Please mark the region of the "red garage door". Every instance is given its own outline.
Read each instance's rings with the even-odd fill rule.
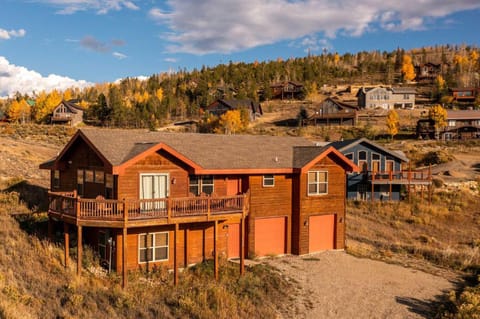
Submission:
[[[227,255],[228,253],[228,258],[239,258],[240,256],[240,226],[239,222],[234,224],[228,224],[228,248]]]
[[[274,218],[263,218],[255,220],[255,254],[259,256],[286,254],[286,217],[276,217]]]
[[[324,250],[334,249],[335,247],[334,240],[335,242],[335,214],[330,215],[310,216],[309,221],[309,253]]]

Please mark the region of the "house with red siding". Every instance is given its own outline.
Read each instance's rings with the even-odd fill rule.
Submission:
[[[81,128],[56,157],[39,166],[52,172],[48,214],[50,229],[63,224],[66,264],[69,259],[69,244],[72,225],[78,244],[77,272],[81,272],[82,245],[91,245],[111,268],[122,273],[126,285],[126,270],[147,269],[163,266],[174,270],[176,282],[178,268],[210,259],[214,260],[215,275],[218,275],[218,257],[239,258],[242,273],[244,258],[288,254],[306,254],[327,249],[343,249],[345,245],[345,217],[346,173],[358,170],[357,166],[333,147],[321,147],[306,139],[297,137],[150,132],[143,130],[100,129]]]

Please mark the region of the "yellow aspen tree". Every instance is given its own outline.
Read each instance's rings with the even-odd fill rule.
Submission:
[[[387,116],[386,121],[387,128],[392,140],[396,134],[398,134],[399,129],[399,125],[400,121],[399,122],[399,117],[398,113],[394,110],[393,109],[389,111]]]
[[[73,94],[71,89],[68,89],[63,92],[63,100],[68,101],[72,99],[73,98]]]
[[[415,77],[414,67],[412,62],[412,58],[408,55],[404,55],[403,57],[401,73],[402,73],[404,80],[408,81],[412,81]]]
[[[164,96],[163,90],[162,88],[158,88],[155,93],[155,95],[160,102],[163,100],[163,94]]]
[[[447,124],[447,110],[440,105],[438,104],[433,106],[429,109],[428,118],[434,121],[435,129],[436,130],[435,134],[437,138],[437,135],[438,131],[445,127]]]
[[[335,53],[334,58],[334,64],[337,65],[338,65],[339,61],[340,61],[340,57],[338,53]]]
[[[215,131],[216,133],[233,134],[241,129],[242,127],[241,115],[239,110],[230,110],[220,116],[219,125],[219,126]]]
[[[8,111],[8,115],[11,121],[24,123],[28,121],[29,121],[31,113],[31,108],[29,104],[23,99],[19,101],[14,100],[13,102],[12,102]]]

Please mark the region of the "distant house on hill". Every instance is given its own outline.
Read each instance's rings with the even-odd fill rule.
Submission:
[[[250,99],[218,99],[206,107],[206,111],[216,116],[220,116],[228,111],[233,110],[238,110],[243,108],[249,110],[251,120],[255,120],[258,117],[262,116],[263,112],[260,104]]]
[[[435,121],[431,119],[420,119],[417,123],[417,137],[424,139],[435,139],[436,137],[442,140],[460,140],[480,138],[480,111],[476,110],[447,110],[446,126],[438,130],[435,129]]]
[[[410,162],[403,152],[389,150],[378,144],[365,138],[346,140],[333,142],[327,146],[332,146],[338,150],[347,158],[357,165],[360,168],[360,172],[347,174],[347,198],[359,200],[401,200],[403,192],[410,193],[419,188],[422,192],[425,187],[429,188],[431,185],[431,175],[429,170],[404,170],[403,164]]]
[[[62,101],[54,108],[51,120],[52,123],[57,124],[63,124],[73,126],[75,126],[83,121],[84,108],[75,103],[77,100],[70,100],[68,101]]]
[[[314,114],[313,114],[303,121],[303,125],[324,125],[328,126],[333,125],[348,125],[352,126],[356,125],[357,119],[357,115],[358,107],[340,101],[332,98],[328,98],[323,101],[317,106]]]
[[[270,85],[272,99],[303,99],[304,95],[303,87],[304,88],[303,84],[297,82],[291,81],[287,81],[285,82],[280,82]]]
[[[389,110],[391,109],[406,108],[415,108],[415,96],[416,92],[414,88],[400,87],[383,87],[362,87],[357,93],[358,107],[368,109],[381,108]]]
[[[469,87],[467,88],[452,88],[449,90],[455,101],[459,102],[472,103],[475,101],[477,95],[480,94],[480,88],[477,88]]]
[[[443,65],[439,63],[440,64],[430,63],[432,62],[429,62],[421,64],[415,66],[416,80],[420,82],[421,81],[433,81],[437,76],[442,74],[442,71]]]

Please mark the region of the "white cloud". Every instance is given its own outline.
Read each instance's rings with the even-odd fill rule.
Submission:
[[[94,84],[81,80],[76,80],[63,76],[52,74],[45,77],[35,71],[19,66],[12,64],[4,57],[0,56],[0,96],[12,96],[17,92],[30,94],[34,91],[39,92],[43,90],[48,92],[54,89],[60,90],[64,90],[71,87],[77,87],[81,88],[91,86]]]
[[[11,30],[10,31],[0,28],[0,39],[7,40],[12,38],[13,37],[24,37],[26,33],[25,29]]]
[[[176,63],[178,60],[176,58],[168,57],[170,58],[165,58],[164,61],[170,63]]]
[[[119,52],[113,52],[112,55],[116,58],[120,60],[127,58],[127,55],[123,54]]]
[[[344,36],[358,36],[378,28],[388,31],[419,30],[425,28],[425,21],[446,17],[456,12],[480,8],[480,2],[476,0],[421,0],[386,1],[382,0],[338,0],[334,1],[322,0],[267,0],[263,1],[253,0],[234,1],[216,0],[168,0],[170,7],[168,11],[157,8],[150,9],[149,16],[156,22],[167,27],[170,32],[162,34],[162,39],[170,41],[169,52],[183,52],[196,54],[219,53],[231,53],[284,40],[290,40],[320,34],[324,37],[331,39],[340,34]]]
[[[139,8],[134,2],[138,0],[131,1],[127,0],[36,0],[37,2],[49,4],[60,9],[56,12],[59,14],[73,14],[79,11],[86,11],[91,10],[96,11],[97,14],[105,14],[111,11],[119,11],[123,9],[138,10]]]

